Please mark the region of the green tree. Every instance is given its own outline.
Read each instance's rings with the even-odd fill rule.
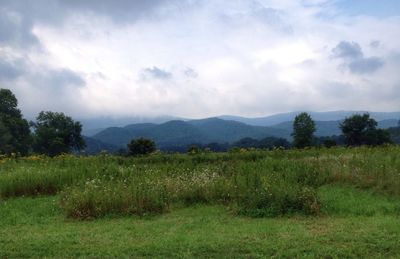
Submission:
[[[144,138],[140,138],[138,139],[134,139],[126,146],[128,146],[128,150],[130,155],[145,155],[153,152],[156,151],[156,146],[153,140]]]
[[[82,126],[80,122],[75,122],[71,117],[67,116],[63,113],[51,112],[49,111],[45,112],[41,111],[36,119],[36,123],[32,123],[35,129],[34,136],[34,151],[41,154],[45,154],[49,156],[55,156],[64,153],[69,153],[74,150],[80,150],[85,147],[85,143],[81,135]]]
[[[377,129],[377,122],[367,113],[361,115],[357,114],[347,118],[340,124],[340,128],[345,136],[345,143],[350,146],[369,145],[380,145],[386,143],[391,143],[390,133],[386,130],[381,129]]]
[[[11,144],[12,142],[12,136],[10,133],[8,128],[4,126],[4,124],[1,120],[0,123],[0,154],[9,154],[12,152],[13,148]]]
[[[27,120],[23,119],[21,112],[17,107],[18,106],[18,102],[14,94],[8,89],[0,89],[0,116],[1,128],[0,153],[6,153],[8,154],[12,152],[19,153],[23,155],[27,154],[29,150],[31,142],[31,138],[29,124]]]
[[[293,124],[293,134],[292,132],[293,139],[293,143],[294,147],[298,148],[302,148],[310,146],[312,146],[314,138],[314,133],[316,129],[315,127],[315,123],[312,119],[310,115],[304,112],[299,114],[295,117]]]

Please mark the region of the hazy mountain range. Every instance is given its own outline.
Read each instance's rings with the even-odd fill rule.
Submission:
[[[291,140],[292,124],[293,119],[300,112],[294,112],[257,118],[250,118],[235,116],[223,116],[198,120],[178,119],[174,117],[140,118],[128,118],[108,121],[105,117],[98,120],[94,119],[88,124],[82,121],[85,129],[84,134],[90,137],[85,137],[88,152],[93,153],[99,152],[103,149],[111,151],[115,151],[121,148],[125,148],[127,143],[134,138],[144,137],[153,139],[156,143],[158,148],[163,149],[174,146],[185,146],[194,143],[204,144],[213,142],[220,143],[232,143],[246,137],[260,139],[271,136]],[[317,130],[315,135],[320,136],[340,135],[339,123],[345,118],[353,114],[364,112],[344,111],[337,111],[333,112],[309,112],[315,121]],[[379,127],[386,128],[397,126],[398,121],[400,117],[400,112],[370,112],[371,116],[378,121]],[[123,120],[133,121],[134,123],[124,126],[103,127],[109,122],[119,125],[125,122]],[[100,127],[96,129],[87,128],[92,124]]]
[[[352,115],[357,114],[370,113],[371,117],[378,121],[387,120],[400,120],[400,112],[378,112],[356,111],[340,111],[318,112],[311,112],[306,112],[312,117],[314,121],[339,121],[344,119]],[[294,118],[301,112],[292,112],[288,113],[284,113],[263,117],[251,118],[236,116],[225,115],[223,116],[219,116],[219,118],[230,120],[233,120],[256,126],[270,126],[294,120]]]

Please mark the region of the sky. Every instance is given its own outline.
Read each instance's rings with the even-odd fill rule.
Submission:
[[[103,0],[0,0],[0,88],[10,88],[18,99],[20,108],[26,117],[33,118],[42,110],[63,112],[77,118],[144,116],[168,115],[189,118],[201,118],[225,114],[255,117],[293,111],[367,110],[372,111],[400,111],[400,1],[396,0]]]

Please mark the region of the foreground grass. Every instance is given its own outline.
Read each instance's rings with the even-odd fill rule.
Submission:
[[[356,257],[363,258],[396,257],[400,256],[400,220],[399,215],[400,201],[348,186],[336,186],[328,185],[320,188],[318,193],[323,201],[335,201],[322,208],[322,214],[318,216],[298,216],[267,218],[251,218],[234,216],[225,206],[199,205],[183,208],[175,208],[170,213],[149,217],[121,217],[111,216],[90,221],[67,220],[59,208],[57,196],[30,198],[13,198],[0,202],[0,257],[10,258],[21,257],[136,257],[166,258],[171,257],[229,258],[236,257],[322,257],[331,258]]]
[[[377,148],[362,147],[351,149],[340,148],[324,149],[292,150],[288,151],[280,150],[266,151],[252,150],[236,153],[206,153],[193,156],[176,154],[155,154],[146,157],[126,158],[106,155],[94,157],[61,156],[56,158],[34,157],[0,160],[0,200],[23,196],[52,195],[59,194],[61,207],[68,218],[91,219],[114,214],[122,216],[131,215],[143,215],[167,213],[178,204],[189,206],[197,204],[222,205],[236,209],[236,214],[257,217],[271,217],[301,213],[305,215],[318,215],[325,204],[316,194],[318,187],[329,184],[347,184],[360,189],[369,190],[392,197],[400,198],[400,146],[386,146]]]
[[[63,156],[52,159],[44,157],[34,157],[0,160],[0,258],[43,257],[57,258],[74,257],[138,257],[165,258],[178,257],[227,258],[238,257],[255,258],[274,257],[363,258],[400,257],[400,147],[396,146],[347,149],[342,148],[281,151],[246,151],[242,153],[204,154],[193,156],[160,154],[139,158],[125,158],[110,156],[84,157]]]

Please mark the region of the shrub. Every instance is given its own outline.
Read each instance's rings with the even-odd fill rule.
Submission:
[[[140,139],[135,139],[131,141],[128,145],[129,154],[132,155],[144,155],[149,154],[155,151],[156,151],[156,147],[155,143],[151,139],[139,138]]]
[[[61,206],[64,210],[67,216],[72,218],[85,219],[95,218],[104,216],[108,214],[123,215],[136,215],[159,214],[169,210],[169,200],[165,187],[152,183],[144,181],[127,184],[124,182],[105,182],[99,179],[94,179],[86,182],[84,185],[70,187],[61,193]]]

